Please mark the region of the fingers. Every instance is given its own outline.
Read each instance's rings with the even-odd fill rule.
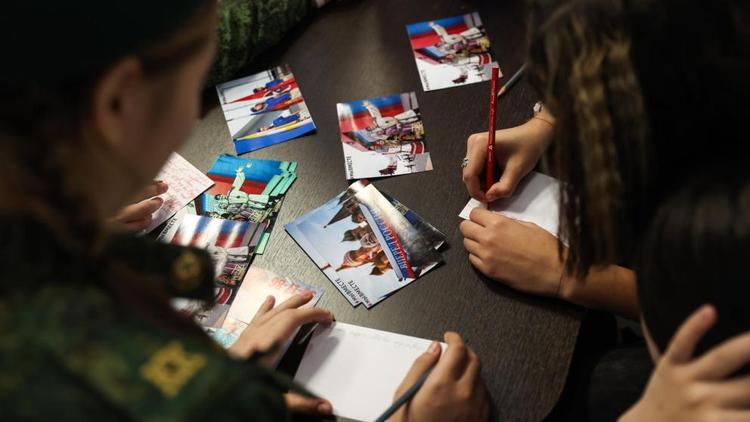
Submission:
[[[459,381],[459,385],[463,384],[463,388],[468,388],[471,392],[476,387],[480,379],[481,363],[477,354],[472,349],[467,347],[468,357],[468,362],[465,370]]]
[[[511,197],[516,187],[524,175],[523,175],[520,167],[512,161],[510,161],[503,170],[500,180],[491,186],[488,190],[485,196],[487,201],[491,202],[501,198]]]
[[[464,238],[471,239],[476,241],[480,238],[485,229],[477,223],[473,221],[469,220],[464,220],[459,227],[462,234]]]
[[[712,305],[704,305],[696,311],[681,325],[672,339],[663,357],[673,363],[683,363],[688,361],[692,358],[695,348],[700,340],[716,321],[716,312]]]
[[[115,224],[116,228],[129,232],[139,232],[148,228],[151,224],[153,220],[153,216],[149,214],[149,215],[139,220],[126,222],[120,222]]]
[[[291,412],[297,414],[307,414],[328,415],[332,415],[332,406],[330,402],[320,398],[303,396],[296,393],[288,393],[284,395],[284,397],[286,403]]]
[[[423,374],[437,363],[440,357],[442,349],[437,341],[433,341],[426,352],[425,352],[416,359],[409,371],[395,392],[394,399],[399,397],[419,379]]]
[[[147,186],[135,199],[135,201],[139,201],[154,197],[165,193],[168,189],[168,185],[164,181],[158,180],[160,181],[154,181]]]
[[[472,255],[478,256],[482,253],[482,249],[483,250],[481,246],[478,242],[468,238],[465,238],[463,242],[464,244],[464,248]]]
[[[487,202],[481,186],[480,177],[484,169],[486,158],[486,152],[487,132],[470,135],[467,141],[467,151],[466,158],[469,160],[467,166],[463,169],[462,176],[463,181],[471,197],[483,202]]]
[[[437,364],[433,372],[436,377],[454,380],[458,380],[464,372],[468,358],[468,350],[462,338],[456,332],[448,332],[444,334],[444,339],[447,344],[447,349]]]
[[[301,309],[289,310],[283,314],[279,314],[281,327],[284,337],[290,335],[298,328],[306,324],[313,323],[330,324],[333,320],[333,315],[329,310],[318,308],[303,308]]]
[[[499,214],[495,213],[489,210],[481,208],[474,208],[470,214],[470,220],[478,224],[483,227],[488,227],[493,224],[499,221],[503,220],[507,220],[509,218]]]
[[[469,258],[470,263],[478,270],[484,274],[488,273],[486,272],[486,266],[482,260],[478,256],[473,254],[469,254],[468,258]]]
[[[269,295],[264,302],[263,302],[258,310],[251,320],[250,325],[257,321],[265,314],[271,310],[274,306],[275,302],[275,297],[270,295]]]
[[[750,362],[750,333],[746,333],[725,341],[707,352],[694,362],[693,366],[699,379],[708,380],[718,380],[727,377],[741,368]]]
[[[135,204],[129,205],[122,209],[116,218],[117,221],[124,225],[138,223],[148,218],[162,206],[164,201],[159,197],[158,197],[142,201]]]
[[[285,310],[290,309],[295,309],[300,307],[304,305],[310,301],[314,296],[312,292],[307,291],[301,294],[297,294],[288,299],[266,314],[271,318],[275,315]]]
[[[708,388],[712,388],[715,389],[715,395],[720,402],[728,407],[739,408],[746,408],[750,407],[750,376],[745,376],[743,377],[724,381],[719,384],[709,384]]]

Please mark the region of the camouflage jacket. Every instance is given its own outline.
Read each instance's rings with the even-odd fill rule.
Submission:
[[[167,306],[169,297],[211,298],[212,266],[207,255],[199,250],[159,244],[147,238],[124,237],[111,241],[106,254],[106,264],[93,264],[78,257],[72,248],[61,245],[47,228],[31,221],[0,220],[0,235],[3,240],[0,259],[0,420],[107,420],[175,421],[190,420],[268,421],[289,419],[281,393],[290,387],[288,380],[252,363],[233,360],[217,346],[190,320],[174,313]],[[112,271],[133,276],[118,285],[113,282]]]
[[[244,67],[262,52],[280,41],[282,37],[310,11],[312,2],[308,0],[222,0],[220,5],[219,19],[218,47],[214,65],[208,76],[205,86],[211,87],[219,83],[228,81],[237,76],[237,72]]]

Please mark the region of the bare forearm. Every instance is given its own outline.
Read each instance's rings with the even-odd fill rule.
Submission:
[[[582,279],[571,276],[563,276],[561,288],[561,298],[584,307],[612,312],[628,318],[639,319],[639,311],[637,297],[635,272],[621,266],[611,265],[592,268],[586,278]]]

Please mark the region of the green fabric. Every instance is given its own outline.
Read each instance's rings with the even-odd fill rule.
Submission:
[[[220,5],[219,18],[218,49],[214,65],[206,81],[206,86],[210,87],[237,77],[237,72],[242,69],[261,53],[281,40],[284,35],[308,13],[311,7],[311,0],[223,0]]]
[[[185,322],[176,325],[175,319],[147,317],[132,306],[125,305],[107,284],[110,265],[90,264],[54,241],[54,236],[38,226],[27,222],[0,221],[0,235],[4,239],[0,259],[0,407],[3,420],[109,421],[117,420],[166,421],[184,420],[275,421],[288,419],[282,395],[292,382],[254,364],[235,361],[206,337],[198,327]],[[176,287],[191,296],[188,287],[202,292],[204,267],[211,265],[205,252],[196,261],[200,271],[186,273],[200,277],[201,285],[190,282],[179,287],[180,271],[166,259],[183,260],[185,254],[174,254],[174,249],[140,237],[108,250],[126,252],[121,256],[110,253],[110,261],[133,270],[140,282],[146,281],[153,292],[166,295]],[[157,270],[152,254],[165,259]],[[192,249],[183,249],[188,255],[200,252]]]

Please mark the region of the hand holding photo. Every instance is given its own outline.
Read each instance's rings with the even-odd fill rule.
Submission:
[[[213,185],[214,182],[181,156],[175,152],[170,157],[155,179],[164,181],[169,187],[167,192],[161,195],[164,202],[160,209],[153,214],[152,222],[145,232],[150,232],[163,223],[194,199]]]

